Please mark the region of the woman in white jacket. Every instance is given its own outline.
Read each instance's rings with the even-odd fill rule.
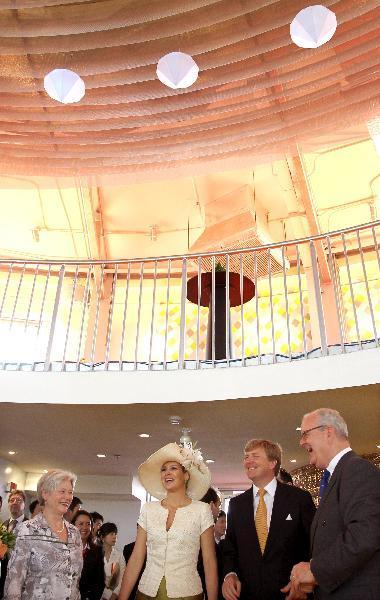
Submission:
[[[104,558],[105,586],[102,597],[102,600],[117,600],[118,598],[122,579],[125,568],[125,561],[122,552],[115,547],[117,540],[117,527],[114,523],[106,522],[100,528],[98,532],[98,536],[101,541],[103,548]]]

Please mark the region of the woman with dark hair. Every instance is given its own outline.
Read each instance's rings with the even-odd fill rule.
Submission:
[[[89,513],[84,510],[79,510],[74,517],[72,523],[79,531],[81,537],[83,548],[83,567],[79,585],[81,600],[101,600],[105,582],[102,548],[95,545],[92,540],[92,519]]]
[[[108,522],[103,524],[99,530],[98,535],[103,547],[105,579],[105,587],[103,591],[102,600],[117,600],[119,593],[122,579],[125,568],[125,561],[122,552],[118,549],[115,546],[117,539],[117,526],[113,523]]]

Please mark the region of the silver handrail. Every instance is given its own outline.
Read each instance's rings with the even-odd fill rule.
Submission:
[[[54,260],[0,259],[0,369],[52,370],[90,370],[193,369],[270,364],[333,354],[379,346],[380,317],[379,302],[380,270],[380,220],[359,226],[295,240],[239,249],[171,256],[112,260]],[[319,262],[322,251],[325,255],[328,269],[321,269]]]

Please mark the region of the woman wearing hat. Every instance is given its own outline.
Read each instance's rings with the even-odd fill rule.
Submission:
[[[118,600],[128,600],[146,558],[146,566],[140,581],[136,598],[140,600],[202,600],[203,596],[201,581],[197,572],[197,561],[200,547],[202,549],[207,591],[209,600],[217,600],[218,586],[213,527],[214,523],[209,505],[199,501],[210,486],[210,473],[198,450],[190,450],[173,443],[166,445],[148,458],[139,468],[139,478],[146,490],[160,501],[144,503],[138,522],[138,530],[135,546],[125,571]]]

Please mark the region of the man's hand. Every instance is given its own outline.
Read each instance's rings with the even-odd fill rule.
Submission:
[[[241,589],[241,583],[236,574],[229,574],[225,579],[222,586],[222,593],[225,600],[236,600],[240,597]]]
[[[306,562],[302,562],[294,566],[292,570],[289,584],[280,590],[287,595],[285,600],[302,600],[306,598],[308,593],[312,592],[317,584],[317,583],[310,569],[310,563]]]

